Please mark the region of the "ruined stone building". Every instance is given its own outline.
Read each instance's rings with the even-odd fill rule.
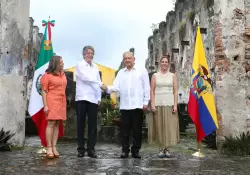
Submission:
[[[169,54],[171,57],[171,71],[176,71],[179,81],[179,102],[187,103],[189,96],[189,87],[191,84],[191,71],[197,25],[200,24],[204,47],[211,75],[214,82],[214,89],[219,127],[217,131],[217,143],[222,143],[224,136],[235,135],[247,130],[248,121],[250,117],[249,102],[250,95],[248,71],[250,70],[250,0],[177,0],[175,4],[175,10],[167,13],[166,20],[159,23],[158,28],[154,29],[153,34],[148,39],[148,58],[146,61],[146,67],[150,73],[158,70],[160,56]]]
[[[9,0],[9,1],[0,1],[0,74],[0,128],[15,134],[10,141],[13,145],[21,146],[24,144],[25,134],[25,121],[27,106],[26,102],[28,98],[30,84],[32,80],[35,65],[40,48],[40,44],[43,34],[39,33],[38,27],[33,25],[34,20],[29,17],[30,0]]]

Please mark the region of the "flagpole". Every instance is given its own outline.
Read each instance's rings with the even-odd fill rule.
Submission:
[[[46,147],[45,147],[41,144],[40,148],[37,152],[37,154],[46,154],[47,152]],[[50,14],[48,20],[49,23],[50,18]]]

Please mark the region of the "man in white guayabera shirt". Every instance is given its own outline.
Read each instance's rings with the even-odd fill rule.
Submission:
[[[101,89],[102,83],[100,77],[99,71],[97,66],[92,62],[94,54],[94,48],[90,46],[84,46],[82,53],[84,59],[77,63],[75,72],[76,78],[76,94],[75,99],[76,103],[77,125],[78,153],[78,157],[84,157],[85,151],[86,151],[85,146],[84,134],[85,128],[86,114],[88,117],[88,133],[87,150],[88,156],[93,158],[97,158],[95,151],[95,146],[97,138],[97,115],[98,105],[101,100]]]
[[[150,99],[150,86],[148,73],[145,68],[140,68],[134,64],[135,60],[134,56],[132,52],[125,52],[123,55],[123,60],[125,67],[119,71],[116,77],[112,86],[107,87],[103,85],[101,88],[108,93],[115,92],[120,92],[120,101],[121,123],[121,129],[122,151],[121,158],[128,158],[130,150],[130,145],[129,143],[131,128],[133,133],[133,144],[131,148],[132,158],[142,158],[139,152],[141,148],[142,138],[143,110],[147,110],[148,103]]]

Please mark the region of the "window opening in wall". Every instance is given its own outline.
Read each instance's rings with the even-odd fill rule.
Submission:
[[[181,57],[180,61],[180,65],[179,65],[181,69],[182,67],[183,61],[183,57]]]
[[[172,73],[176,73],[175,67],[174,63],[171,63],[170,68],[170,72]]]
[[[237,55],[233,57],[234,62],[235,61],[238,61],[239,59],[239,55]]]
[[[159,50],[157,48],[155,51],[155,62],[158,61],[159,54]]]
[[[162,54],[165,55],[167,54],[167,46],[165,40],[162,44]]]
[[[179,12],[179,21],[183,20],[182,19],[182,12]]]

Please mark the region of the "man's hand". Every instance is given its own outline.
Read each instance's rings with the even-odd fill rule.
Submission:
[[[108,88],[107,87],[104,83],[101,87],[102,90],[106,92]]]
[[[143,111],[147,111],[147,107],[149,107],[147,105],[143,105]]]

